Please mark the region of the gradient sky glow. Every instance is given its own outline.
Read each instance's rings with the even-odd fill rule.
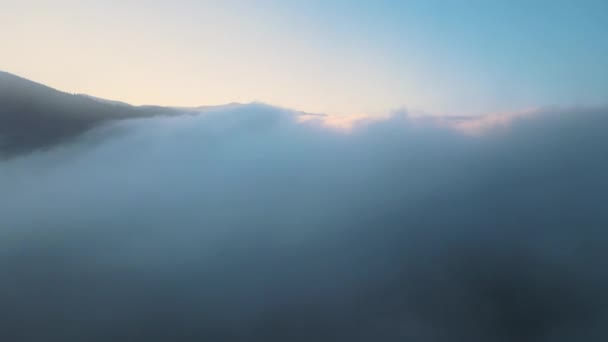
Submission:
[[[381,113],[402,107],[440,114],[477,114],[542,106],[605,105],[608,92],[608,1],[518,0],[501,1],[461,0],[366,0],[362,1],[278,0],[174,1],[0,0],[0,69],[70,92],[83,93],[132,103],[189,106],[258,101],[311,112],[338,114]]]

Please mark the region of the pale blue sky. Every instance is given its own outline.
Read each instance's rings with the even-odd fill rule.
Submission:
[[[382,113],[402,107],[439,114],[476,114],[517,110],[543,106],[599,105],[608,103],[608,1],[520,0],[499,1],[459,0],[293,1],[287,0],[167,1],[1,0],[0,39],[3,43],[0,68],[72,92],[82,92],[139,104],[196,105],[260,101],[307,111],[340,114]]]

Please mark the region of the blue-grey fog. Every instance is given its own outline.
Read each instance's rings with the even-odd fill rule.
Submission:
[[[42,148],[20,150],[0,160],[0,338],[4,341],[479,341],[605,341],[608,337],[608,271],[603,263],[608,256],[608,135],[608,108],[542,109],[505,119],[498,124],[476,125],[480,119],[431,119],[398,112],[383,120],[354,120],[348,128],[328,124],[330,118],[257,104],[196,109],[182,115],[154,116],[106,122]]]

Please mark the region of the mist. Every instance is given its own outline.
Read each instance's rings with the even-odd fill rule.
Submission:
[[[337,128],[327,116],[313,116],[260,104],[212,108],[193,115],[131,119],[103,124],[65,143],[0,161],[0,339],[7,341],[425,341],[605,341],[608,337],[608,272],[603,263],[608,256],[608,134],[608,108],[541,109],[492,124],[419,118],[402,111],[383,119],[354,121]]]

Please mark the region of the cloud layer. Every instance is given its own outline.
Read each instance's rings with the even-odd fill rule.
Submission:
[[[531,115],[513,115],[506,127],[503,119],[475,124],[415,119],[402,112],[381,120],[339,120],[308,116],[259,104],[210,109],[199,115],[130,120],[99,127],[70,144],[0,162],[0,312],[2,340],[95,341],[119,340],[142,341],[501,341],[605,341],[608,273],[601,263],[608,257],[608,208],[608,139],[604,132],[608,119],[607,109],[537,110]],[[477,133],[482,127],[484,134],[462,134],[462,126]]]

